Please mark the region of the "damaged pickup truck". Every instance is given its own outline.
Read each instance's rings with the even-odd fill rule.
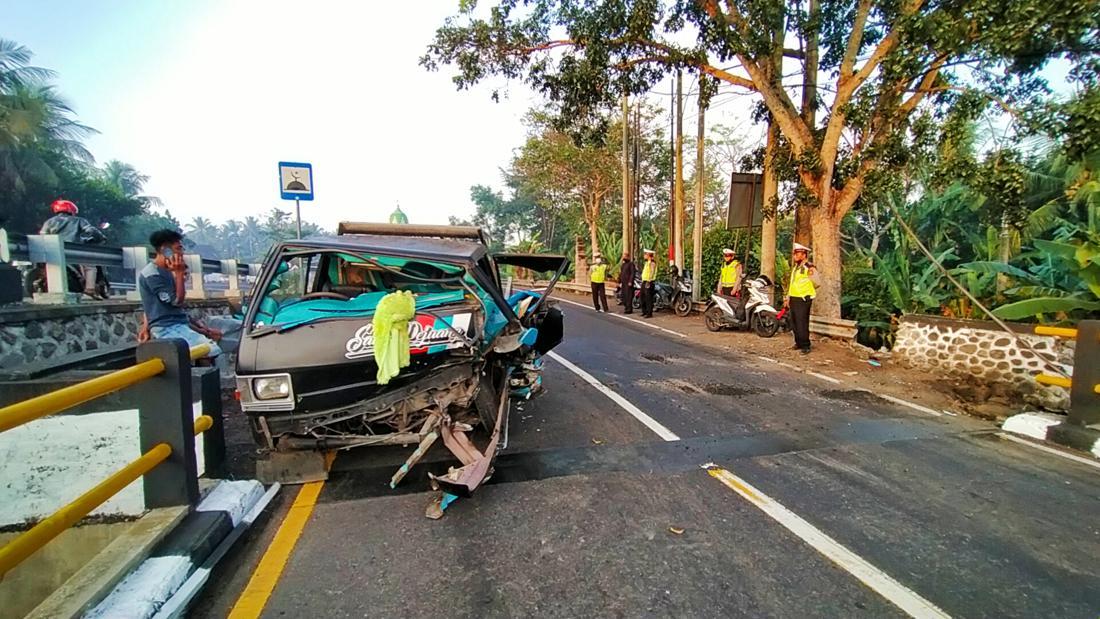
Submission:
[[[279,242],[268,254],[247,308],[236,368],[240,400],[256,438],[269,455],[258,463],[259,477],[274,481],[302,481],[325,478],[324,453],[361,446],[416,445],[415,449],[390,482],[394,487],[439,438],[461,465],[430,479],[442,493],[429,508],[429,516],[439,517],[453,498],[467,496],[491,475],[493,456],[506,445],[511,398],[527,398],[541,389],[542,356],[563,338],[563,316],[546,298],[569,264],[565,257],[539,254],[489,254],[483,231],[473,227],[346,223],[340,225],[337,236]],[[541,293],[503,290],[499,268],[504,266],[551,274],[549,285]],[[471,437],[477,425],[485,428],[486,446],[478,449]]]

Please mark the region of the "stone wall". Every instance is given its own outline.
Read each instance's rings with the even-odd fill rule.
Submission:
[[[1073,363],[1073,341],[1033,335],[1033,325],[1009,323],[1013,332],[1028,343],[1043,359],[1039,358],[1013,337],[992,322],[972,320],[947,319],[933,316],[906,315],[901,318],[893,350],[894,355],[910,366],[951,376],[986,383],[993,394],[1021,398],[1030,403],[1052,410],[1067,410],[1069,402],[1068,390],[1058,387],[1042,386],[1035,382],[1034,376],[1042,372],[1051,373],[1044,359],[1070,370]]]
[[[53,360],[59,360],[67,355],[102,349],[135,342],[142,315],[140,302],[95,302],[82,304],[53,306],[31,305],[0,309],[0,369]],[[228,315],[233,311],[226,299],[188,301],[188,305],[194,318]]]

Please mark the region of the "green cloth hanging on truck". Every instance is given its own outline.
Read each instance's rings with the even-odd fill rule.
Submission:
[[[399,291],[385,295],[378,303],[373,319],[374,356],[377,367],[377,382],[381,385],[387,384],[391,379],[399,374],[401,368],[407,367],[410,363],[409,321],[415,317],[416,299],[410,291]]]

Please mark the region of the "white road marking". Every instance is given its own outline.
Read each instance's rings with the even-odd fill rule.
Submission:
[[[850,550],[787,508],[766,495],[733,473],[712,463],[702,466],[712,476],[754,505],[816,550],[906,613],[915,618],[948,618],[948,614]]]
[[[759,355],[757,355],[757,358],[763,361],[770,363],[777,363],[777,360],[765,356]]]
[[[1100,461],[1079,456],[1046,446],[1015,436],[999,431],[996,435],[1001,438],[1042,451],[1096,468],[1100,469]]]
[[[709,462],[703,466],[710,474],[756,506],[812,547],[912,617],[921,618],[950,618],[948,614],[834,540],[788,509],[732,473]],[[587,372],[551,350],[547,355],[591,385],[641,422],[665,441],[677,441],[681,438]]]
[[[881,398],[899,405],[905,406],[913,409],[922,412],[938,417],[944,414],[940,412],[930,408],[888,395],[875,392],[871,392]]]
[[[805,373],[807,374],[834,384],[841,384],[842,381],[832,377],[812,371],[807,370]]]
[[[680,437],[642,411],[636,406],[602,383],[590,374],[551,350],[547,355],[571,371],[613,401],[655,433],[665,441],[679,441]]]
[[[776,361],[775,363],[780,366],[800,372],[802,372],[802,368],[792,364],[780,361]]]
[[[685,334],[672,330],[628,316],[618,313],[606,312],[607,315],[632,322],[641,325],[666,333],[683,338],[687,337]],[[594,308],[584,304],[566,299],[559,296],[552,296],[551,298],[567,303],[587,309],[595,312]]]

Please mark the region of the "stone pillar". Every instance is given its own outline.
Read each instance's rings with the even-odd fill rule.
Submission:
[[[228,289],[225,294],[226,297],[235,298],[241,298],[241,293],[239,285],[238,265],[238,261],[234,259],[229,259],[225,260],[221,260],[221,270],[228,278]]]
[[[575,244],[575,261],[574,259],[575,268],[574,283],[589,285],[589,277],[586,253],[586,245],[584,239],[578,235]]]
[[[126,300],[136,301],[140,301],[140,295],[137,285],[139,281],[140,273],[149,260],[148,256],[149,254],[145,247],[142,246],[122,247],[123,263],[124,268],[133,270],[134,274],[135,290],[126,292]]]
[[[187,299],[203,299],[207,298],[204,286],[202,258],[196,254],[185,254],[184,258],[190,273],[191,286],[187,293]]]
[[[34,301],[40,303],[54,304],[61,303],[77,303],[82,291],[68,291],[67,270],[64,243],[59,235],[27,235],[30,262],[44,264],[46,279],[47,293],[34,293]]]

